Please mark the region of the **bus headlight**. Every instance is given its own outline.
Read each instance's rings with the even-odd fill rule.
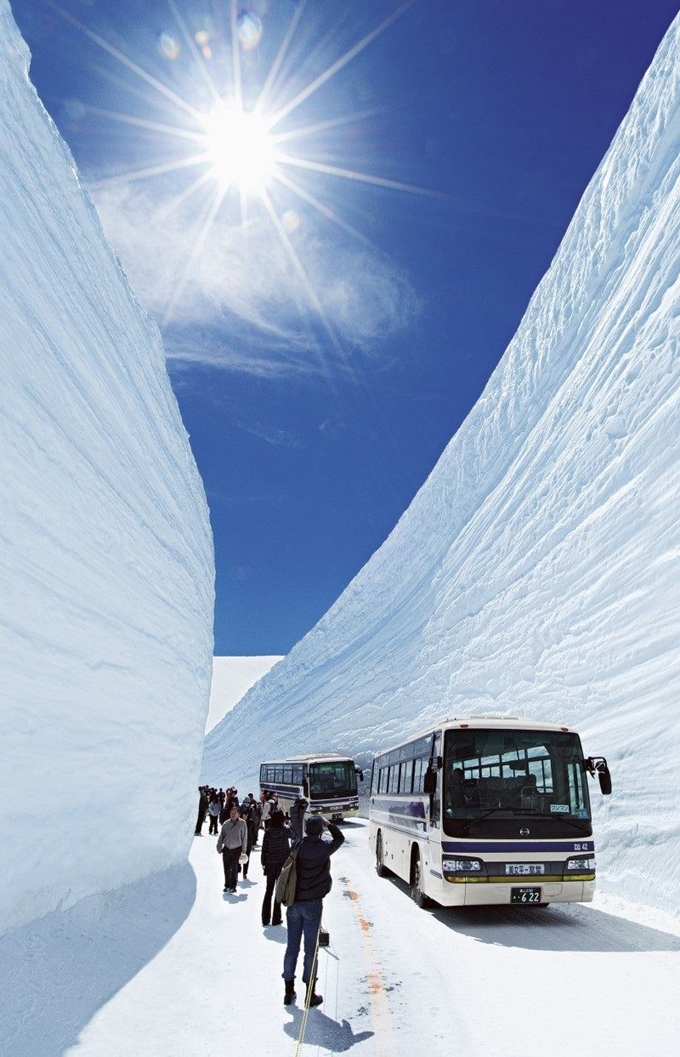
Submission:
[[[477,881],[486,880],[486,869],[483,861],[479,859],[461,858],[444,858],[442,861],[442,870],[444,875],[447,880],[456,881]]]

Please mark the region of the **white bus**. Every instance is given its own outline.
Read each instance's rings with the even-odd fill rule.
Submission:
[[[274,793],[279,801],[279,806],[284,812],[288,811],[297,797],[305,797],[309,802],[309,812],[324,815],[334,821],[340,821],[345,818],[356,816],[359,808],[357,778],[363,779],[363,774],[352,759],[330,753],[293,757],[281,761],[263,762],[260,767],[260,790]]]
[[[611,776],[604,757],[584,757],[578,734],[569,727],[505,717],[486,716],[447,720],[373,758],[370,794],[369,839],[378,874],[394,873],[409,884],[413,900],[422,907],[431,899],[444,906],[507,904],[546,906],[551,902],[592,901],[595,887],[595,855],[587,777],[597,775],[602,794],[611,794]]]

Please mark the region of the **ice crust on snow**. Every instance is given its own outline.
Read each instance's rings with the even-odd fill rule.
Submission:
[[[0,359],[2,370],[0,469],[1,529],[0,706],[3,764],[0,774],[0,843],[6,851],[0,873],[0,931],[186,861],[195,819],[196,792],[211,677],[213,584],[213,551],[205,496],[168,379],[159,332],[138,305],[105,238],[91,202],[79,185],[74,162],[28,80],[28,54],[5,0],[0,0]]]
[[[208,736],[202,769],[206,780],[252,784],[261,759],[295,752],[338,750],[367,761],[373,752],[443,716],[491,712],[566,723],[581,730],[585,752],[609,757],[615,792],[605,801],[592,786],[601,884],[618,894],[677,913],[680,902],[680,725],[677,720],[680,697],[680,437],[679,422],[680,20],[674,21],[515,335],[482,395],[396,528],[323,618]]]

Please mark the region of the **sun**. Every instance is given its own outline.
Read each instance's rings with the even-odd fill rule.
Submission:
[[[175,1],[167,0],[180,35],[165,31],[159,36],[159,52],[169,63],[186,56],[187,91],[178,92],[171,77],[164,79],[135,61],[59,7],[58,13],[149,88],[154,99],[172,114],[172,122],[90,107],[90,113],[135,127],[144,135],[160,136],[182,148],[175,157],[90,183],[92,190],[187,172],[196,174],[161,207],[164,217],[185,206],[192,198],[195,203],[195,236],[187,243],[186,256],[162,318],[163,327],[169,324],[189,277],[220,214],[235,217],[233,192],[237,191],[242,230],[257,215],[267,219],[309,303],[338,353],[343,351],[326,314],[313,278],[307,272],[294,241],[300,218],[292,206],[298,202],[362,243],[367,241],[365,234],[350,224],[324,200],[325,181],[343,180],[411,194],[441,196],[435,192],[384,177],[329,163],[329,135],[341,127],[372,116],[372,111],[301,121],[304,105],[418,1],[395,0],[397,6],[359,40],[327,65],[321,49],[322,69],[310,79],[291,74],[294,39],[306,9],[306,0],[298,4],[265,71],[246,58],[261,43],[262,23],[237,0],[222,5],[230,11],[230,32],[200,30],[192,34]]]
[[[234,186],[244,195],[260,195],[276,175],[276,153],[273,139],[266,121],[259,114],[245,112],[237,104],[221,99],[204,119],[204,146],[213,176],[222,187]]]

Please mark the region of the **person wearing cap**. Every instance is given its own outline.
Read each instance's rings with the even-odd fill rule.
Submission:
[[[295,999],[295,973],[301,942],[304,935],[304,963],[302,979],[307,986],[307,1002],[309,1006],[319,1005],[324,999],[315,992],[316,979],[312,976],[322,913],[323,899],[331,889],[330,857],[344,843],[344,836],[336,825],[317,815],[313,815],[305,821],[305,835],[299,846],[296,862],[296,880],[295,901],[287,909],[287,945],[284,957],[283,975],[285,984],[284,1004],[289,1006]],[[332,840],[327,842],[321,838],[325,827],[329,830]]]

